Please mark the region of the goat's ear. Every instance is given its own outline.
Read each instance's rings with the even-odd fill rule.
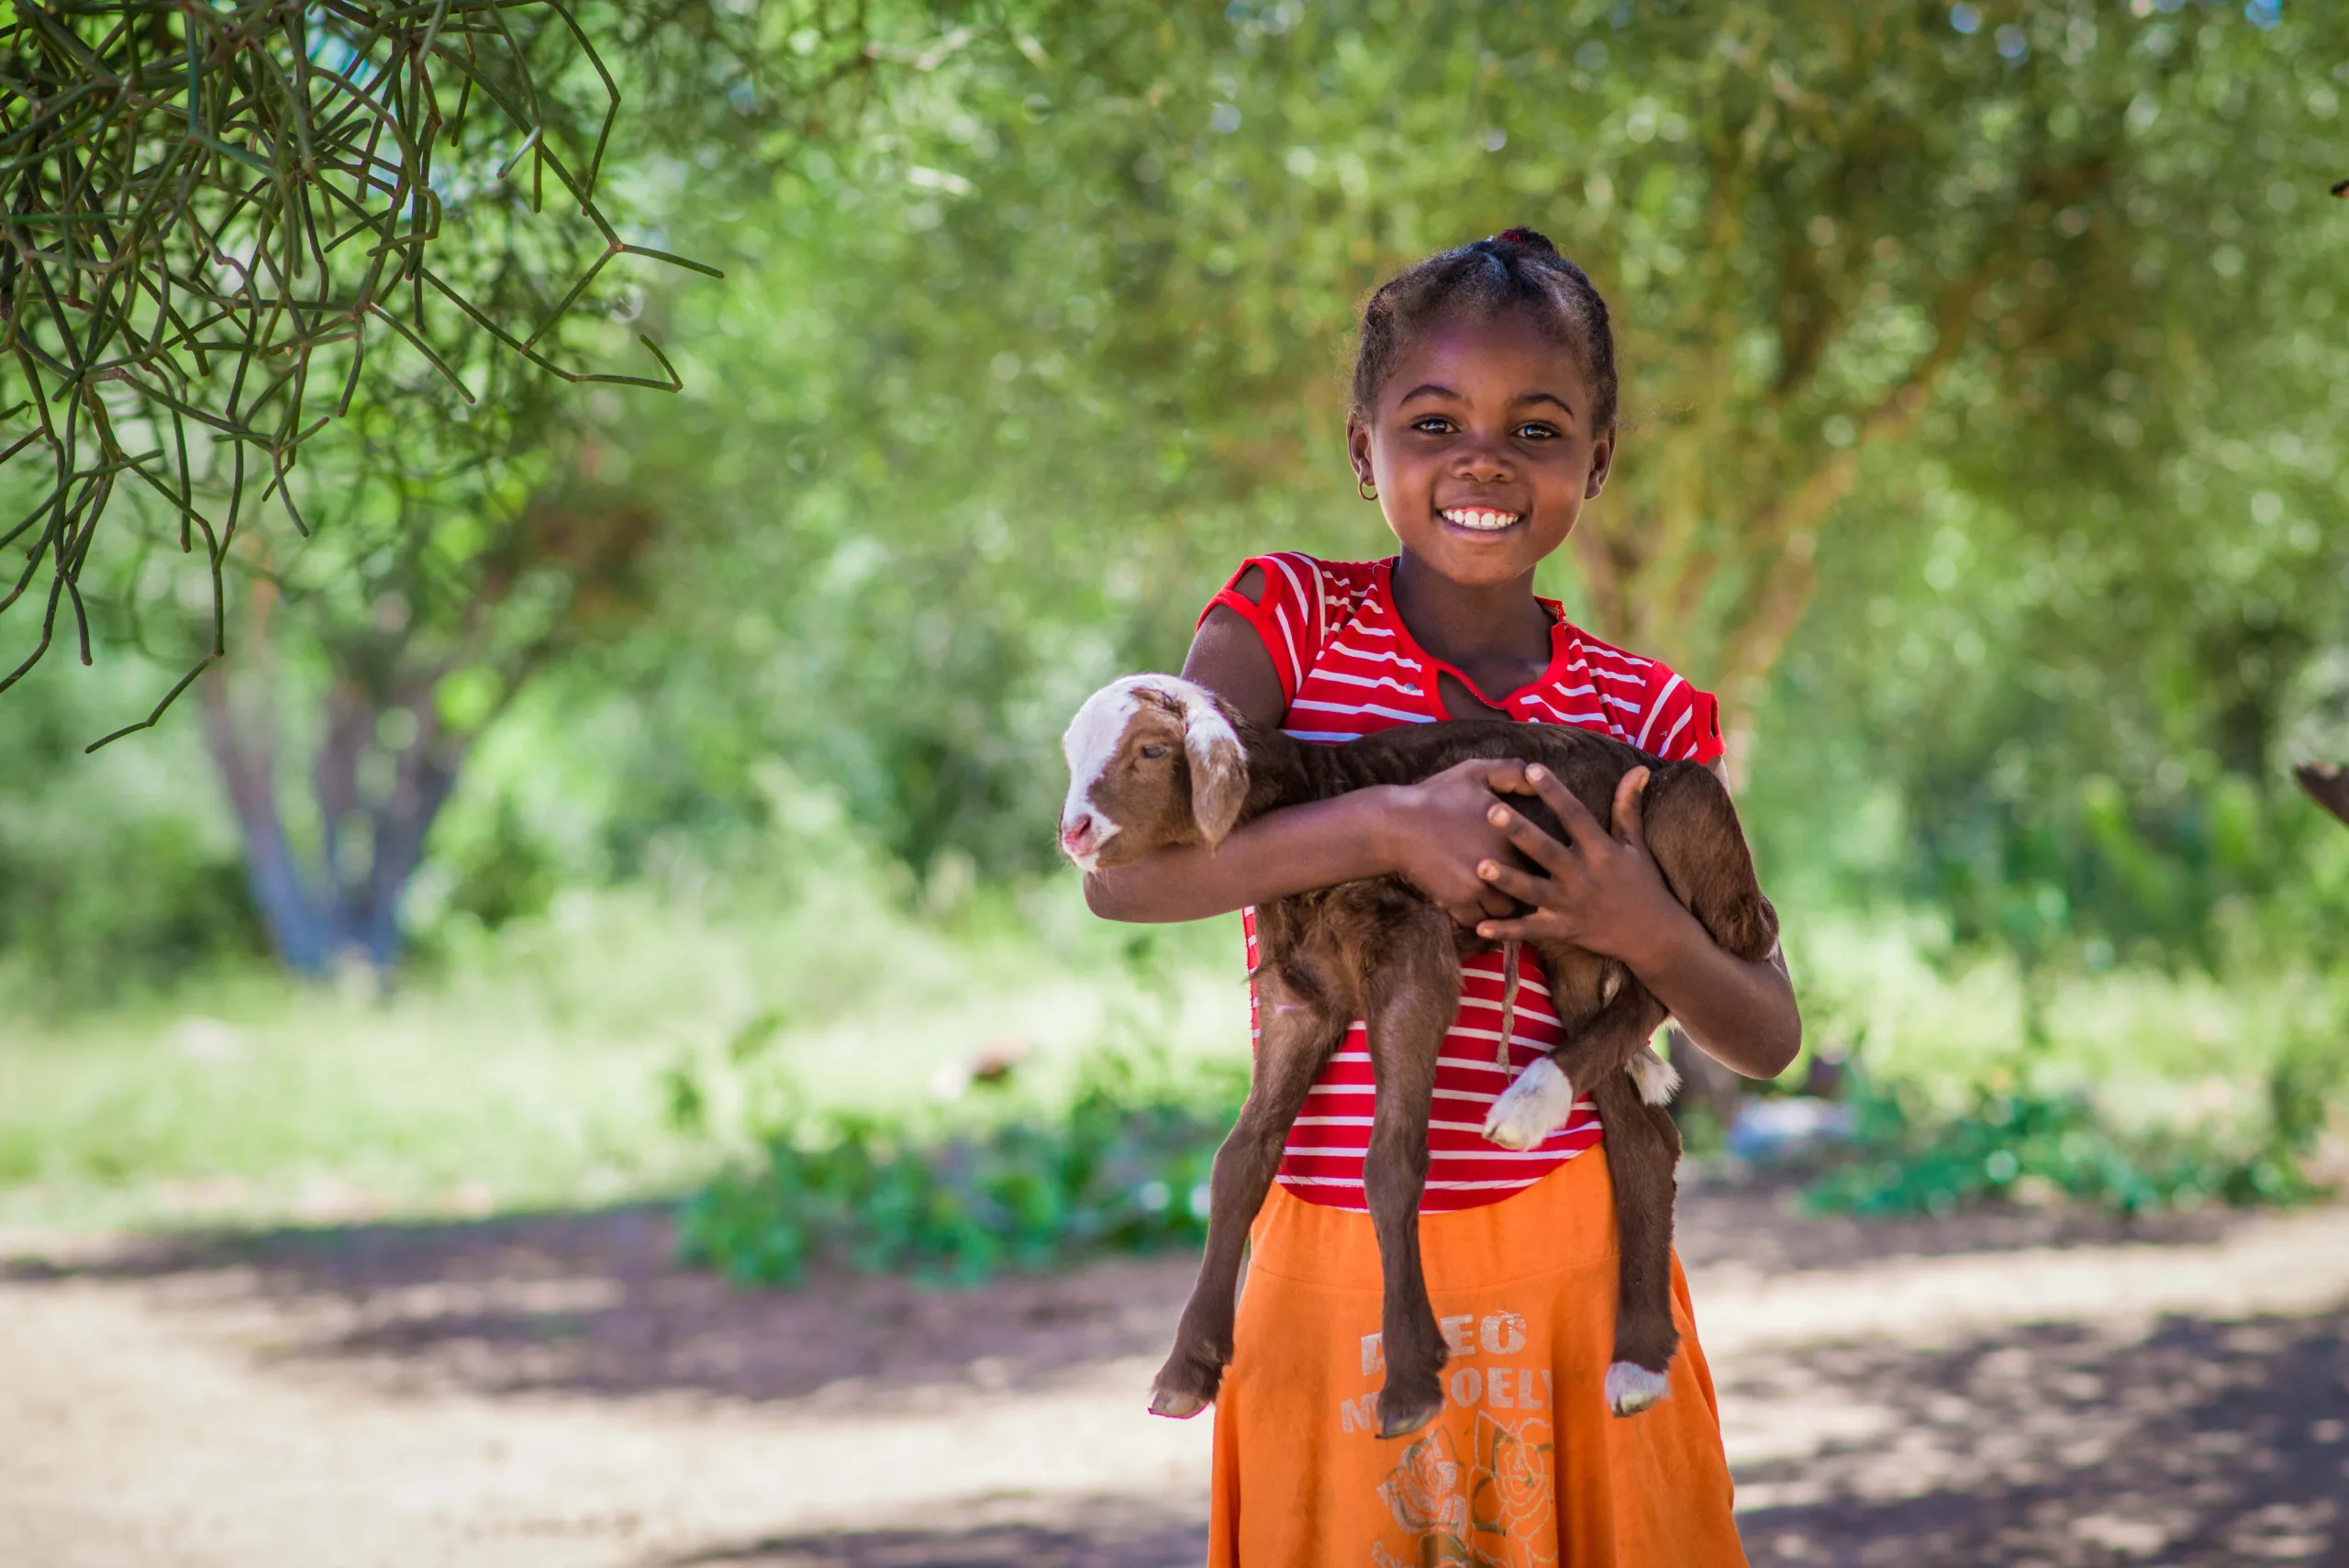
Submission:
[[[1219,846],[1233,828],[1249,790],[1245,754],[1234,728],[1219,711],[1203,705],[1186,715],[1186,747],[1190,776],[1193,818],[1202,840],[1210,850]]]

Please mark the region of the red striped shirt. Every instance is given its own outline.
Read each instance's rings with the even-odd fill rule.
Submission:
[[[1258,632],[1277,671],[1287,705],[1283,727],[1298,740],[1344,741],[1395,726],[1444,719],[1436,674],[1447,672],[1475,690],[1464,673],[1421,650],[1394,607],[1391,593],[1392,562],[1330,562],[1285,552],[1249,560],[1210,604],[1230,606]],[[1564,1039],[1539,963],[1526,952],[1507,1071],[1496,1065],[1504,975],[1499,954],[1480,955],[1465,961],[1461,1009],[1441,1049],[1436,1072],[1424,1213],[1476,1207],[1518,1192],[1599,1141],[1600,1129],[1587,1098],[1578,1103],[1566,1124],[1531,1151],[1504,1151],[1481,1136],[1486,1112],[1515,1073],[1554,1049]],[[1553,620],[1551,664],[1534,683],[1487,704],[1521,721],[1568,725],[1608,733],[1662,758],[1709,762],[1721,753],[1717,704],[1666,667],[1605,644],[1570,624],[1555,601],[1541,600]],[[1373,1078],[1363,1026],[1358,1019],[1318,1079],[1290,1135],[1277,1179],[1302,1199],[1339,1207],[1363,1209],[1363,1169],[1373,1114]],[[1250,568],[1262,568],[1267,584],[1259,603],[1240,593],[1236,584]],[[1258,960],[1253,909],[1243,913],[1250,967]]]

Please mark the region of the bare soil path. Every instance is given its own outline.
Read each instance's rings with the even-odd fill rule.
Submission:
[[[951,1294],[885,1279],[830,1277],[796,1293],[742,1293],[674,1266],[659,1214],[622,1212],[169,1240],[0,1239],[0,1562],[11,1568],[364,1568],[374,1563],[544,1568],[1005,1564],[1177,1568],[1203,1553],[1208,1425],[1152,1420],[1141,1397],[1189,1279],[1188,1258],[1145,1259]],[[1797,1218],[1774,1189],[1696,1190],[1683,1198],[1682,1243],[1718,1376],[1748,1546],[1757,1564],[2349,1563],[2349,1208],[2255,1218],[2208,1215],[2132,1228],[2092,1217],[1988,1213],[1936,1224],[1871,1225]]]

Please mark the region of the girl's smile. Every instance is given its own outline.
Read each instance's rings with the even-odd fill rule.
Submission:
[[[1438,517],[1453,528],[1478,534],[1494,535],[1513,528],[1524,520],[1522,514],[1471,506],[1439,508]]]

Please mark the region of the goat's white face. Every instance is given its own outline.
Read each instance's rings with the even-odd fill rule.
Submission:
[[[1237,734],[1208,692],[1194,684],[1163,673],[1124,677],[1099,690],[1082,706],[1063,738],[1071,783],[1060,822],[1060,843],[1071,861],[1086,873],[1130,862],[1162,846],[1181,841],[1217,845],[1231,828],[1246,793],[1245,756]]]

